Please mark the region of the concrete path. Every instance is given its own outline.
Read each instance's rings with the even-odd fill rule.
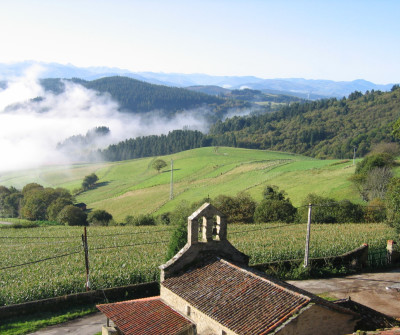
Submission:
[[[287,281],[292,284],[315,294],[325,294],[328,296],[339,299],[351,297],[351,299],[392,317],[400,318],[400,294],[399,290],[400,282],[400,269],[396,269],[385,273],[367,273],[337,278],[296,281]]]
[[[62,335],[66,334],[71,335],[93,335],[102,331],[102,326],[106,324],[107,320],[103,313],[98,312],[98,313],[93,314],[80,318],[57,325],[51,326],[30,334],[35,335]]]

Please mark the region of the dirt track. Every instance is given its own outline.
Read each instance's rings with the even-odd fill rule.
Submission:
[[[9,225],[13,224],[10,222],[8,222],[0,221],[0,224]]]

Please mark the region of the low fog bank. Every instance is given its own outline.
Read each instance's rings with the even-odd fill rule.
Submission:
[[[62,164],[71,164],[81,159],[68,156],[55,149],[58,144],[75,135],[84,135],[91,129],[102,126],[110,128],[110,133],[92,147],[102,148],[119,141],[140,136],[165,134],[172,130],[185,128],[207,132],[209,126],[205,120],[208,110],[202,109],[182,112],[169,119],[162,116],[160,112],[142,114],[120,113],[118,104],[107,94],[102,94],[65,80],[65,91],[57,95],[43,90],[38,81],[38,75],[43,69],[36,67],[30,69],[24,77],[13,79],[7,82],[7,87],[0,89],[0,152],[1,158],[0,172],[33,168],[45,165]]]

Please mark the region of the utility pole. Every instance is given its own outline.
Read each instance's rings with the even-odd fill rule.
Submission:
[[[356,147],[354,147],[353,161],[353,165],[355,165],[356,150]]]
[[[88,251],[87,234],[87,230],[85,226],[84,228],[84,233],[82,236],[82,243],[84,251],[85,257],[86,278],[86,284],[85,282],[86,291],[89,291],[90,289],[89,270],[89,262]]]
[[[170,200],[174,199],[173,198],[173,161],[171,158],[171,175],[170,190]]]
[[[312,205],[311,203],[309,204],[308,215],[307,233],[306,238],[305,253],[304,262],[304,266],[305,268],[308,267],[309,255],[309,247],[310,239],[311,221]]]

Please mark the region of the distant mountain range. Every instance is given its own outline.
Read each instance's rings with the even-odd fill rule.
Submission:
[[[204,86],[217,86],[223,88],[236,89],[247,88],[260,90],[266,93],[285,94],[294,95],[303,98],[307,98],[313,100],[326,97],[341,97],[346,96],[355,91],[363,92],[374,90],[389,91],[395,83],[383,85],[376,84],[362,79],[351,81],[314,80],[299,78],[273,79],[264,79],[252,76],[215,76],[204,74],[155,73],[153,72],[132,72],[124,69],[104,67],[95,67],[81,68],[71,65],[65,65],[54,63],[40,63],[32,61],[26,61],[12,64],[0,64],[0,80],[7,80],[16,76],[23,76],[27,69],[35,65],[39,65],[44,69],[40,74],[40,78],[78,78],[86,80],[93,80],[105,77],[116,76],[123,76],[154,84],[179,87]]]

